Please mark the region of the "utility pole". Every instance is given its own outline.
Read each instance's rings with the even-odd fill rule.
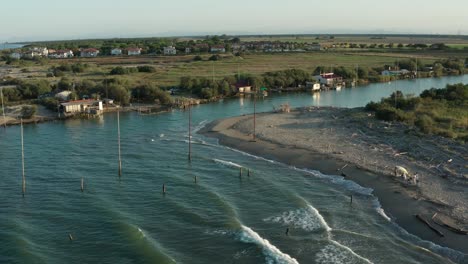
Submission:
[[[121,110],[117,111],[117,119],[118,137],[118,173],[120,179],[122,171],[121,153],[120,135],[120,120],[119,113],[120,111]]]
[[[22,163],[22,194],[23,198],[25,196],[26,188],[25,172],[24,159],[25,161],[24,154],[24,142],[23,121],[21,117],[21,145]]]
[[[190,163],[192,159],[191,151],[192,153],[191,146],[191,102],[189,102],[188,110],[189,112],[189,133],[188,137],[189,143],[189,148],[188,159]]]
[[[254,110],[253,127],[253,142],[257,141],[256,140],[256,92],[254,92]]]
[[[0,94],[2,106],[2,111],[4,123],[4,127],[6,130],[6,119],[4,106],[3,93],[3,88],[0,88]]]

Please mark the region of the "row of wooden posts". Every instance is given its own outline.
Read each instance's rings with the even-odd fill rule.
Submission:
[[[21,118],[21,145],[22,167],[22,195],[24,198],[26,191],[25,165],[24,156],[24,142],[23,121]],[[118,145],[118,173],[120,179],[122,175],[121,143],[120,140],[120,111],[117,111],[117,123]],[[188,161],[191,162],[192,160],[192,145],[191,147],[192,139],[192,127],[191,129],[192,124],[192,120],[191,105],[188,106],[189,117],[188,140],[189,144],[188,155]],[[253,141],[255,141],[256,111],[256,96],[254,96],[254,107],[253,130]],[[81,184],[80,188],[81,192],[84,192],[84,178],[81,178]],[[241,166],[240,169],[239,175],[241,178],[243,173],[243,169]],[[247,169],[247,175],[250,177],[251,172],[250,169]],[[0,90],[0,95],[2,100],[2,109],[3,108],[3,96]],[[166,193],[166,187],[163,183],[163,193]],[[194,178],[195,184],[197,181],[197,175]],[[4,120],[5,118],[5,114],[3,109],[3,110]],[[5,129],[6,127],[6,121],[5,124]]]

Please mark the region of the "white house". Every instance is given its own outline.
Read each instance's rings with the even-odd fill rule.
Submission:
[[[10,54],[10,57],[13,59],[20,59],[22,56],[23,55],[19,52],[14,52]]]
[[[34,47],[30,49],[30,50],[34,52],[35,56],[43,56],[47,57],[49,53],[48,49],[45,47]]]
[[[101,111],[103,110],[103,106],[102,101],[98,100],[94,100],[90,99],[92,100],[78,100],[66,102],[60,104],[60,110],[64,113],[69,113],[67,114],[76,113],[100,113],[97,111]]]
[[[32,47],[27,51],[23,53],[22,57],[23,57],[31,59],[35,57],[39,57],[48,56],[49,52],[47,48],[41,47]]]
[[[177,51],[175,47],[171,46],[167,46],[169,47],[164,47],[163,54],[166,55],[176,55]]]
[[[187,54],[191,53],[191,48],[187,47],[185,49],[185,53]]]
[[[89,48],[87,49],[82,49],[80,52],[80,56],[83,57],[97,57],[99,53],[99,50],[94,48]]]
[[[115,48],[111,50],[111,55],[115,55],[119,56],[117,55],[122,55],[122,49],[118,48]]]
[[[226,51],[225,47],[221,45],[217,45],[219,46],[212,46],[210,50],[213,53],[225,53]]]
[[[64,58],[70,58],[74,56],[73,51],[71,50],[60,50],[54,51],[56,50],[50,50],[49,53],[49,57],[52,58],[57,58],[55,59]]]
[[[127,50],[127,54],[130,56],[141,55],[141,48],[128,48]]]
[[[340,76],[333,73],[324,73],[313,77],[321,84],[323,84],[328,86],[332,86],[335,84],[340,84],[343,82],[343,78]]]

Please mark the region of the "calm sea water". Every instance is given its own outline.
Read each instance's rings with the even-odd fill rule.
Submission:
[[[0,50],[7,49],[15,49],[20,48],[24,46],[24,44],[16,44],[4,43],[0,43]]]
[[[216,141],[199,135],[193,135],[193,160],[190,165],[187,160],[188,139],[187,130],[188,113],[180,111],[156,115],[139,115],[135,113],[124,113],[120,115],[123,165],[123,175],[119,181],[117,171],[117,145],[116,114],[106,114],[102,119],[88,120],[72,120],[24,126],[27,191],[25,198],[21,198],[21,170],[20,127],[12,127],[0,132],[0,263],[316,263],[447,263],[448,258],[462,262],[466,261],[461,253],[423,241],[407,233],[388,219],[370,190],[336,176],[293,168],[218,145]],[[400,82],[311,94],[288,94],[268,97],[257,104],[258,111],[271,111],[272,107],[288,101],[293,106],[317,105],[356,107],[390,94],[396,87],[404,92],[416,94],[429,87],[444,87],[446,83],[468,82],[468,75],[463,76]],[[198,128],[215,119],[250,113],[254,110],[250,99],[232,99],[193,108],[193,119]],[[251,169],[253,175],[239,177],[239,166]],[[80,178],[85,180],[85,193],[80,192]],[[349,194],[354,196],[354,205],[349,207]],[[162,184],[167,185],[167,194],[162,194]],[[289,237],[285,235],[286,226],[290,228]]]

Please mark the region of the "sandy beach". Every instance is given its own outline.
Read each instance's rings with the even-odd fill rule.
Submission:
[[[401,124],[392,124],[380,121],[361,109],[353,109],[308,107],[293,110],[289,113],[264,113],[256,115],[256,141],[253,143],[253,115],[243,116],[214,121],[199,132],[210,137],[218,138],[221,144],[296,167],[317,170],[323,173],[352,180],[365,187],[373,189],[387,215],[395,222],[410,233],[434,243],[468,253],[468,236],[453,231],[436,223],[437,219],[461,229],[468,230],[468,169],[467,165],[468,153],[466,146],[462,143],[434,136],[422,136],[415,131]],[[403,166],[412,174],[418,174],[420,181],[416,186],[393,176],[395,166]],[[439,235],[414,216],[420,215],[444,235]]]

